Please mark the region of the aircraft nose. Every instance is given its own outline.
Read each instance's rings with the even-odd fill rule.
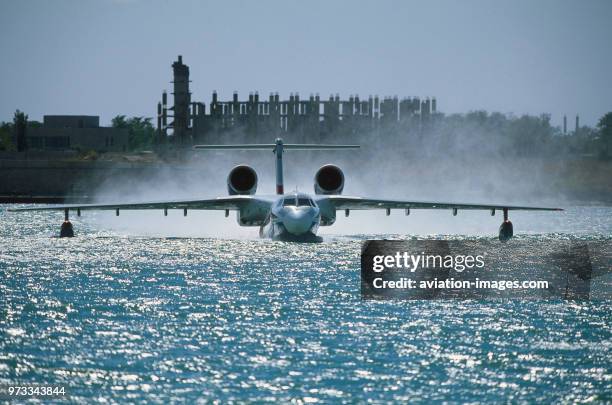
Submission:
[[[284,226],[287,231],[293,234],[298,235],[308,232],[312,226],[314,220],[313,217],[313,213],[311,209],[292,209],[287,212],[285,217],[283,221]]]

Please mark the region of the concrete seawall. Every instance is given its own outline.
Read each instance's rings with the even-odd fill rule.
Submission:
[[[349,175],[350,186],[360,183],[365,190],[382,195],[398,190],[407,190],[396,197],[416,192],[418,197],[441,200],[456,199],[460,196],[478,200],[494,199],[508,201],[513,198],[528,201],[545,202],[555,205],[562,201],[577,203],[612,203],[612,182],[609,175],[612,171],[612,162],[600,162],[592,160],[551,161],[535,160],[501,161],[472,159],[451,164],[433,166],[426,160],[412,160],[403,163],[406,172],[413,175],[401,177],[395,170],[397,165],[369,167],[353,162],[344,162],[340,165]],[[268,185],[264,184],[269,168],[267,157],[257,156],[239,157],[226,161],[225,157],[210,157],[207,161],[175,163],[148,162],[21,159],[0,159],[0,203],[42,203],[88,201],[92,198],[134,199],[143,198],[193,198],[197,195],[213,196],[225,193],[225,179],[234,163],[265,162],[253,165],[262,174],[260,192],[266,192]],[[301,160],[300,156],[292,156],[292,167],[305,167],[304,171],[314,173],[318,164]],[[379,181],[375,179],[386,179],[384,186],[378,190]],[[301,186],[310,188],[309,180],[302,180]],[[361,180],[357,173],[367,173]]]
[[[169,170],[180,179],[182,173],[192,173],[193,169],[163,166],[158,164],[149,164],[122,162],[86,161],[21,160],[0,160],[0,197],[6,202],[35,202],[37,197],[42,202],[60,202],[66,198],[83,200],[93,196],[100,184],[113,179],[134,179],[152,177],[162,168]],[[29,197],[36,197],[29,201]]]

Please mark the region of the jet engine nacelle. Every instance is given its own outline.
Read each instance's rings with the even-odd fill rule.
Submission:
[[[256,193],[258,178],[255,170],[251,167],[247,165],[238,165],[231,170],[228,176],[227,181],[228,191],[229,195],[253,195]]]
[[[316,173],[314,180],[314,189],[316,194],[341,194],[344,186],[344,174],[340,168],[332,164],[328,164],[321,167]]]

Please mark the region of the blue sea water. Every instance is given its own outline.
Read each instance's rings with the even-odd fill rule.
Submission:
[[[84,219],[75,221],[77,238],[56,239],[60,221],[57,213],[24,215],[7,213],[4,205],[0,210],[0,384],[32,383],[68,386],[72,401],[172,403],[265,401],[307,403],[401,402],[439,402],[610,403],[612,399],[612,303],[608,301],[456,301],[361,301],[359,259],[363,239],[406,236],[400,235],[327,236],[322,244],[300,244],[251,239],[173,238],[114,232]],[[517,237],[536,240],[566,238],[612,240],[611,208],[575,207],[560,225],[561,233],[521,233]]]

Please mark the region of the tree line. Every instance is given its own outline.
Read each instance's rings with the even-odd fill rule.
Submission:
[[[607,160],[612,159],[612,111],[601,117],[595,127],[583,126],[567,134],[563,134],[561,128],[551,125],[550,116],[545,114],[539,116],[529,115],[516,116],[497,112],[473,111],[467,113],[446,115],[438,112],[427,128],[420,128],[412,124],[398,122],[380,130],[379,136],[384,137],[395,145],[409,144],[411,148],[433,153],[441,150],[452,153],[476,152],[487,153],[501,153],[522,156],[582,156]],[[150,118],[139,116],[129,118],[125,115],[118,115],[111,120],[112,127],[128,129],[129,149],[133,151],[149,149],[155,145],[156,131]],[[36,121],[29,121],[26,114],[18,110],[14,113],[13,122],[0,122],[0,151],[22,151],[27,149],[27,128],[43,125]],[[372,133],[366,132],[347,135],[355,140],[371,140]]]

